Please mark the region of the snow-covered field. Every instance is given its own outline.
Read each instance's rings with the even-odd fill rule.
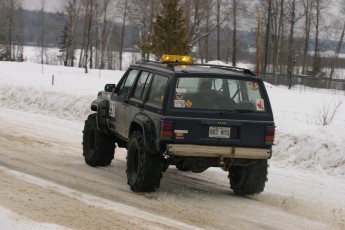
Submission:
[[[282,177],[302,177],[304,173],[335,179],[329,183],[345,182],[345,101],[345,92],[311,89],[306,89],[296,86],[291,90],[281,86],[266,85],[274,112],[277,129],[273,156],[271,160],[271,167],[279,171]],[[28,62],[20,63],[0,62],[0,110],[11,109],[47,115],[61,119],[83,122],[90,112],[90,103],[96,96],[98,91],[102,89],[106,83],[117,83],[123,73],[122,71],[90,70],[90,74],[85,74],[83,69],[58,66],[41,65]],[[32,223],[5,209],[0,207],[0,226],[5,226],[5,229],[63,229],[58,226],[36,223]],[[333,111],[336,105],[340,105],[330,125],[323,126],[318,123],[320,117],[319,113],[323,111],[326,114]],[[297,169],[301,174],[291,174],[290,168]]]

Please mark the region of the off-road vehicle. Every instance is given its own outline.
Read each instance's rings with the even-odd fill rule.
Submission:
[[[185,56],[172,56],[164,55],[161,63],[150,62],[146,61],[131,65],[117,84],[106,84],[104,91],[99,92],[97,98],[91,104],[91,110],[95,112],[90,114],[85,122],[83,137],[83,153],[86,163],[91,166],[108,166],[114,157],[115,146],[127,148],[127,177],[130,188],[135,192],[152,192],[159,188],[163,172],[171,165],[175,165],[178,170],[200,173],[211,167],[220,167],[225,171],[229,171],[230,188],[238,195],[249,195],[263,192],[267,178],[268,160],[271,156],[275,130],[273,115],[268,96],[263,81],[248,70],[235,67],[203,64],[189,64],[190,58]]]

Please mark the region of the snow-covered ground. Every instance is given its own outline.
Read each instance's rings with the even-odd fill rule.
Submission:
[[[267,84],[267,88],[274,112],[277,129],[273,156],[271,160],[271,167],[280,172],[282,177],[296,178],[303,177],[303,173],[311,173],[318,177],[335,178],[330,184],[345,183],[345,101],[345,91],[333,91],[304,88],[297,86],[290,90],[282,86],[274,86]],[[90,112],[90,103],[96,96],[98,91],[102,89],[106,83],[117,83],[123,73],[122,71],[90,70],[90,74],[85,74],[83,69],[58,66],[41,65],[28,62],[21,63],[5,62],[0,62],[0,111],[4,109],[11,109],[41,114],[72,121],[83,121]],[[4,208],[0,208],[0,227],[5,226],[5,229],[64,229],[59,226],[31,222]],[[322,126],[318,123],[322,110],[326,114],[333,111],[336,105],[340,105],[330,125]],[[298,169],[299,174],[291,173],[288,168]],[[263,195],[262,199],[271,202],[269,197]],[[217,175],[214,171],[209,175]],[[304,191],[297,191],[298,194]]]

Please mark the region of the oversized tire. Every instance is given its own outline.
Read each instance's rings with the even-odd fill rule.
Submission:
[[[245,167],[243,166],[232,166],[229,171],[230,188],[233,190],[236,195],[243,196],[248,195],[252,195],[260,193],[264,190],[265,184],[267,180],[267,169],[268,167],[267,160],[258,160],[253,164]]]
[[[156,155],[150,153],[145,150],[145,146],[142,131],[136,130],[130,136],[128,144],[127,159],[127,174],[128,184],[133,192],[151,192],[155,191],[159,188],[161,177],[162,179],[163,162],[162,158]]]
[[[110,165],[113,158],[114,158],[115,146],[115,138],[107,134],[101,132],[97,129],[96,118],[97,114],[90,114],[85,122],[83,134],[83,155],[87,164],[93,167],[100,166],[106,166]]]

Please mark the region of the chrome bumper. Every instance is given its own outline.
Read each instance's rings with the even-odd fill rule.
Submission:
[[[199,145],[177,144],[168,144],[167,149],[167,155],[179,156],[200,157],[237,158],[250,159],[269,159],[272,154],[272,149],[254,148],[233,147],[229,146],[213,146]]]

